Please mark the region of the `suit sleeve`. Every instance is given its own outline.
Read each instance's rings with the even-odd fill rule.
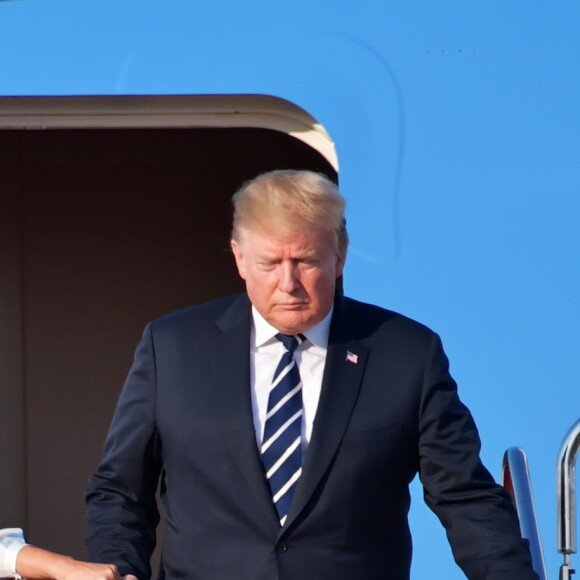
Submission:
[[[151,577],[150,558],[155,545],[155,531],[159,518],[155,496],[161,469],[161,453],[155,418],[156,394],[156,378],[155,357],[151,329],[148,325],[136,350],[134,362],[122,391],[105,444],[103,460],[90,481],[86,496],[89,533],[87,543],[90,561],[111,562],[117,565],[122,575],[134,574],[141,580],[145,580]]]
[[[424,373],[419,429],[420,433],[419,445],[420,475],[424,488],[425,501],[444,525],[455,559],[470,580],[533,580],[539,578],[533,570],[527,541],[521,538],[517,516],[510,498],[503,488],[495,482],[480,460],[480,439],[471,414],[459,399],[456,386],[448,371],[448,362],[438,337],[434,336]]]

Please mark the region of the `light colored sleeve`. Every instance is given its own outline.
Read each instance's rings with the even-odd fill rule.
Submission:
[[[19,528],[5,528],[0,530],[0,575],[16,574],[16,562],[17,556],[21,549],[27,545],[24,539],[23,530]]]

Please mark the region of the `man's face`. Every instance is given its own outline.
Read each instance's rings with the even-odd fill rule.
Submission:
[[[294,335],[307,330],[322,320],[329,312],[333,302],[336,280],[342,274],[345,257],[337,251],[335,235],[325,230],[280,236],[270,235],[242,229],[239,233],[237,241],[232,241],[232,248],[239,273],[245,283],[250,300],[261,315],[281,333]]]

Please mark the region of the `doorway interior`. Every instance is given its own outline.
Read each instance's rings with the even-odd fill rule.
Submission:
[[[84,489],[99,460],[106,431],[135,346],[146,323],[160,314],[242,289],[228,247],[231,218],[230,198],[243,182],[264,171],[280,168],[303,168],[322,172],[337,181],[337,170],[329,157],[288,131],[251,126],[219,127],[83,127],[81,118],[78,127],[50,129],[8,127],[0,129],[0,249],[0,312],[3,322],[0,337],[0,397],[4,408],[0,436],[0,449],[10,464],[0,478],[0,493],[14,502],[3,502],[0,525],[24,527],[30,542],[84,559]]]

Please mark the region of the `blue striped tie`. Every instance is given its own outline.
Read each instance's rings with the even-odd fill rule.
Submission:
[[[270,391],[263,440],[261,450],[262,458],[273,499],[279,515],[281,525],[284,524],[296,485],[302,470],[301,461],[302,385],[297,365],[293,354],[298,345],[306,339],[303,335],[291,336],[278,333],[275,337],[281,341],[286,349],[276,369]]]

